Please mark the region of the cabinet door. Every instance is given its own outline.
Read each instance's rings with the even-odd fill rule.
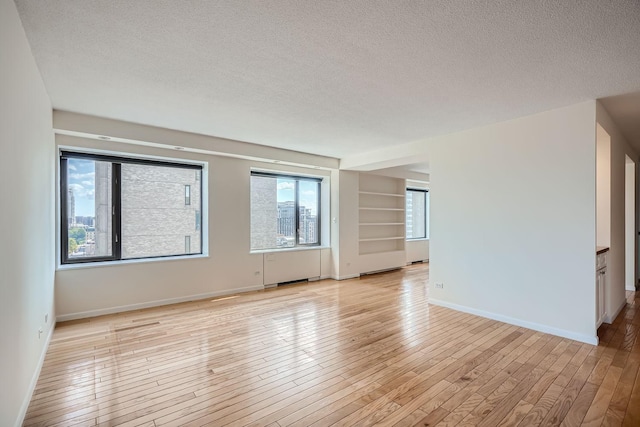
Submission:
[[[599,326],[603,321],[605,313],[605,290],[606,274],[606,270],[601,270],[597,272],[596,291],[596,312],[597,326]]]

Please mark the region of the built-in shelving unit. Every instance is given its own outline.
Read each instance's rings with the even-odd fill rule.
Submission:
[[[405,264],[405,181],[401,179],[361,173],[359,185],[359,238],[360,272],[363,273],[380,270],[400,267]]]

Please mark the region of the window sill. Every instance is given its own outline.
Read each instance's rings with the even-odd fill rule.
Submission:
[[[259,254],[270,253],[287,252],[302,251],[313,250],[330,249],[330,246],[298,246],[300,247],[284,248],[270,249],[258,250],[254,250],[250,251],[250,254]]]
[[[406,239],[407,242],[422,241],[429,241],[429,238],[417,238],[413,239]]]
[[[183,261],[198,259],[209,258],[209,254],[196,254],[198,255],[182,256],[175,256],[151,258],[135,259],[128,260],[106,261],[93,262],[70,264],[57,265],[56,271],[60,271],[80,269],[97,268],[135,264],[162,262]]]

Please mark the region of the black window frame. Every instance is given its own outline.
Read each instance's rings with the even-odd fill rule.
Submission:
[[[289,179],[295,181],[294,198],[295,226],[295,245],[290,247],[256,248],[251,248],[252,251],[279,250],[284,250],[299,247],[308,247],[321,246],[322,235],[321,232],[322,217],[321,200],[321,191],[323,178],[297,175],[283,173],[279,173],[256,171],[251,171],[251,177],[256,176],[276,179]],[[317,182],[317,212],[316,216],[317,228],[317,243],[300,243],[300,225],[299,180]]]
[[[169,161],[156,160],[116,155],[91,153],[79,151],[65,150],[60,150],[59,154],[60,180],[59,186],[60,192],[60,261],[62,265],[83,264],[101,262],[114,262],[126,260],[155,259],[161,258],[197,256],[203,254],[203,227],[199,226],[200,238],[200,252],[185,254],[175,254],[123,259],[121,247],[121,169],[122,163],[131,164],[199,170],[201,177],[204,170],[203,164],[184,163]],[[111,238],[112,244],[112,254],[108,256],[100,256],[77,258],[70,258],[68,251],[69,238],[68,203],[68,162],[70,158],[81,159],[111,163],[112,167],[111,185],[112,193],[112,234]],[[202,179],[200,179],[200,212],[203,208],[203,190]]]
[[[424,193],[424,213],[425,211],[424,219],[425,223],[424,224],[425,235],[422,237],[413,237],[409,238],[405,233],[405,240],[425,240],[429,238],[429,226],[428,215],[429,217],[427,202],[428,204],[428,196],[429,190],[422,188],[416,188],[408,187],[405,194],[411,192]],[[406,212],[406,196],[405,198],[405,210]],[[406,217],[407,213],[405,212],[405,225],[406,223]]]

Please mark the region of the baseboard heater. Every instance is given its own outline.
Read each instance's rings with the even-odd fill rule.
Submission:
[[[403,267],[399,266],[397,267],[393,267],[385,269],[377,270],[368,272],[360,273],[360,276],[371,275],[377,274],[384,273],[401,269]]]
[[[298,279],[294,280],[275,283],[265,285],[265,289],[274,288],[276,287],[289,285],[293,284],[306,283],[313,280],[312,278],[306,278],[304,279]]]
[[[301,279],[283,282],[279,282],[276,286],[283,286],[287,285],[303,283],[306,283],[310,280],[306,278],[305,279]]]

